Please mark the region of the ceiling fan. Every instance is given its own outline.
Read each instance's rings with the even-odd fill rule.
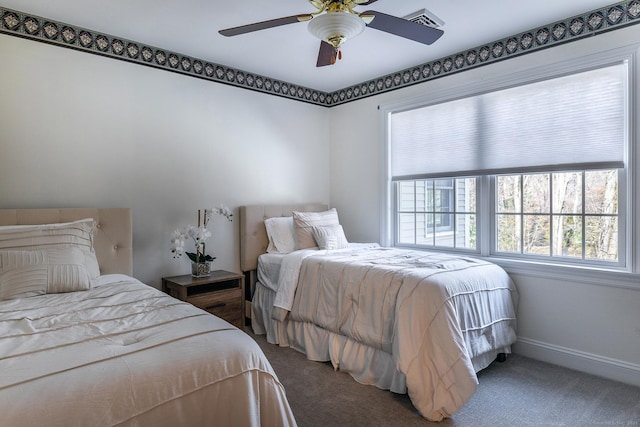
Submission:
[[[401,18],[371,10],[360,13],[354,10],[354,7],[373,3],[378,0],[308,0],[318,10],[312,13],[289,16],[221,30],[218,32],[224,36],[234,36],[299,22],[309,21],[308,28],[309,32],[321,40],[320,48],[316,66],[320,67],[333,64],[342,57],[341,47],[343,43],[361,33],[365,27],[369,27],[428,45],[433,43],[442,36],[443,30],[423,25]]]

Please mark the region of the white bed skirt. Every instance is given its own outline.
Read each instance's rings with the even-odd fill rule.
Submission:
[[[282,322],[272,318],[273,308],[276,293],[257,281],[252,302],[252,329],[255,334],[264,335],[269,343],[292,348],[306,355],[307,359],[322,362],[331,361],[334,368],[348,373],[361,384],[371,385],[397,393],[406,394],[407,390],[405,374],[397,370],[392,354],[363,344],[344,336],[335,334],[310,323],[304,323],[286,320]],[[498,349],[487,349],[471,359],[475,372],[479,372],[493,362],[499,353],[510,354],[510,346]],[[472,336],[472,342],[483,341]],[[474,331],[467,331],[468,334],[474,335]]]
[[[264,286],[260,282],[256,282],[254,293],[251,306],[251,323],[253,332],[258,335],[266,335],[267,342],[271,344],[278,344],[285,347],[289,346],[285,330],[283,323],[272,319],[273,305],[275,298],[276,292]]]

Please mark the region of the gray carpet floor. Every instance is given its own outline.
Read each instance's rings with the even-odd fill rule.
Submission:
[[[640,388],[619,383],[516,355],[510,355],[504,363],[495,362],[480,373],[478,391],[463,408],[451,418],[439,423],[431,423],[419,415],[407,396],[359,384],[346,373],[334,370],[330,364],[308,361],[303,354],[291,349],[268,344],[263,336],[257,336],[250,333],[263,350],[286,389],[288,400],[300,427],[353,426],[439,426],[443,427],[524,426],[640,426]]]

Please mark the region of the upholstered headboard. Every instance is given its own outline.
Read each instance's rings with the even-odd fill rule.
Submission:
[[[132,217],[130,208],[98,208],[94,209],[72,208],[64,208],[60,209],[0,209],[0,225],[24,225],[62,223],[91,217],[97,221],[97,227],[94,233],[94,246],[101,274],[119,273],[132,275]]]
[[[327,204],[313,203],[308,204],[280,205],[259,205],[241,206],[239,210],[240,224],[240,265],[243,272],[257,270],[258,256],[265,253],[268,245],[268,240],[264,224],[264,220],[268,218],[282,216],[291,216],[293,211],[323,211],[328,209]]]

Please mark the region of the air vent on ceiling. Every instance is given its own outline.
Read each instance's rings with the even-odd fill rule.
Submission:
[[[445,22],[430,11],[426,9],[421,9],[404,17],[404,19],[423,25],[428,26],[434,28],[438,28],[444,26]]]

